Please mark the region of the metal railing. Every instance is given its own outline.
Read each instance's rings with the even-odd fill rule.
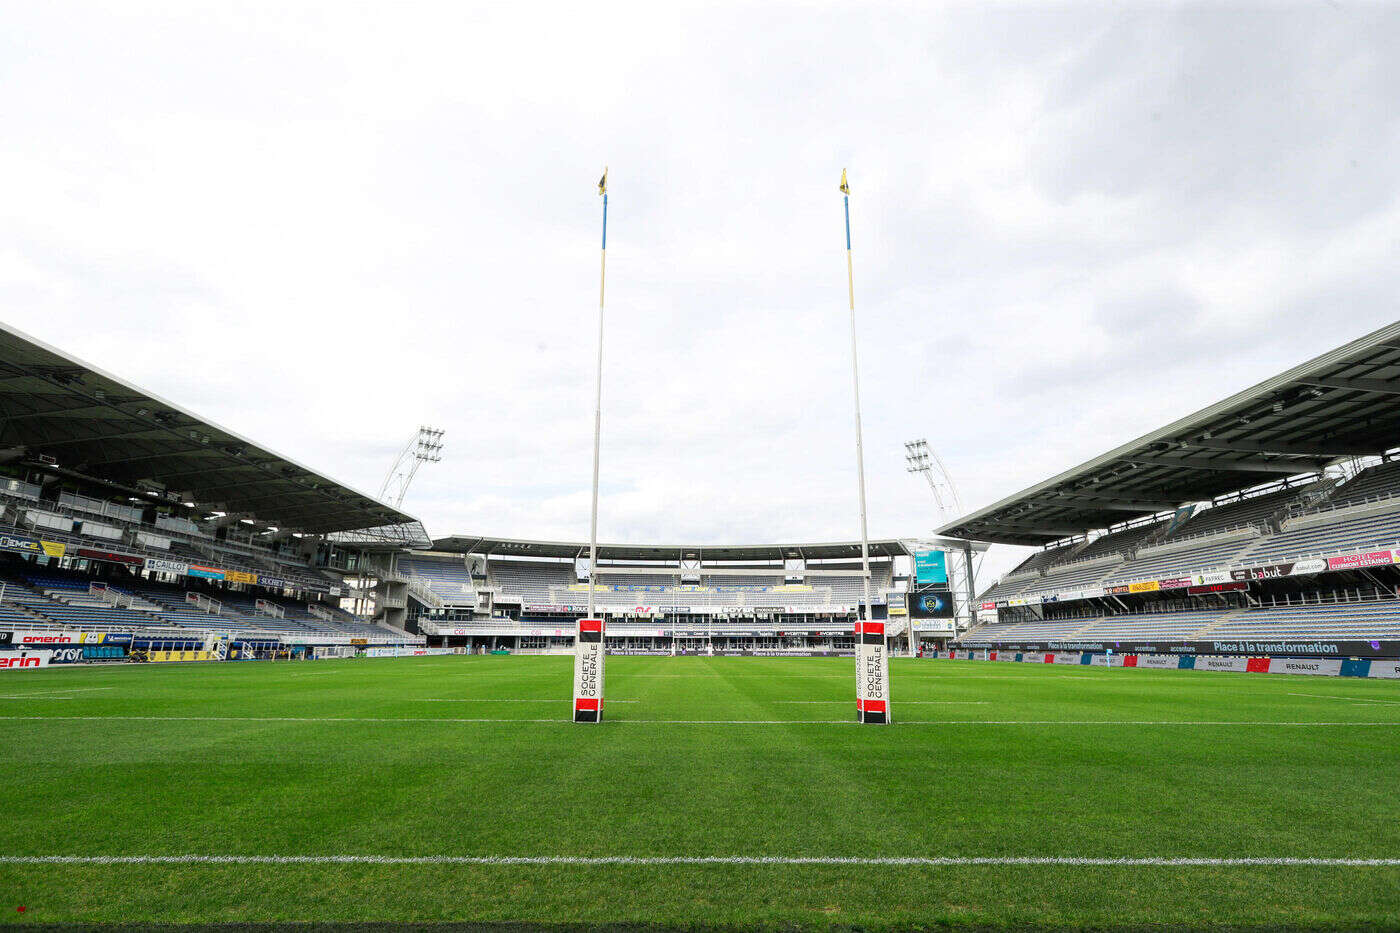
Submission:
[[[440,596],[431,589],[431,585],[426,579],[410,573],[404,578],[409,595],[424,605],[434,609],[441,609],[445,607],[446,603]]]
[[[1285,517],[1285,521],[1291,521],[1297,518],[1356,508],[1393,501],[1400,502],[1400,490],[1367,496],[1360,499],[1346,499],[1336,502],[1328,502],[1296,510],[1290,509]]]
[[[97,597],[118,608],[133,608],[133,597],[129,594],[116,589],[101,581],[94,581],[89,586],[89,595]]]
[[[204,594],[193,592],[186,592],[185,597],[186,603],[194,605],[203,611],[213,614],[218,615],[222,614],[222,603],[218,600],[211,598]]]

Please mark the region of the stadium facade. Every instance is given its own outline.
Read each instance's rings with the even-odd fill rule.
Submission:
[[[49,651],[46,661],[307,656],[356,652],[569,651],[591,589],[613,653],[850,655],[863,587],[859,542],[779,545],[600,545],[598,567],[587,566],[587,544],[460,534],[431,540],[419,520],[20,333],[0,330],[0,651]],[[1359,339],[941,528],[936,538],[871,541],[871,617],[885,622],[892,648],[1251,654],[1269,646],[1296,656],[1400,657],[1400,329],[1400,323]],[[974,591],[973,554],[995,543],[1036,546],[1038,552],[980,593]]]

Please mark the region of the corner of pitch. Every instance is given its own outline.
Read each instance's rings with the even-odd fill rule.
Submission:
[[[857,722],[882,724],[890,722],[888,656],[884,622],[857,620],[854,630],[857,670]]]
[[[579,619],[577,631],[574,672],[573,722],[598,722],[602,719],[604,676],[604,636],[605,626],[602,619]]]

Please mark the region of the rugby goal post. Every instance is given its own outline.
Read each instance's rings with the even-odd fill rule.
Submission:
[[[603,619],[579,619],[577,626],[575,653],[573,701],[573,722],[598,722],[602,719],[604,680],[604,643],[605,625]]]

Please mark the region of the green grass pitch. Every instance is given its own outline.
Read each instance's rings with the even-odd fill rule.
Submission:
[[[7,799],[0,834],[0,923],[453,922],[734,927],[1127,926],[1131,925],[1400,926],[1400,865],[769,864],[669,862],[703,857],[1400,859],[1400,683],[1371,680],[898,659],[892,662],[893,726],[854,726],[854,663],[848,659],[608,658],[606,722],[575,726],[569,719],[570,657],[447,657],[421,659],[137,666],[8,673],[0,687],[0,783]],[[33,856],[388,856],[388,862],[189,863],[40,863]],[[494,864],[394,859],[440,857],[660,858],[650,863]]]

